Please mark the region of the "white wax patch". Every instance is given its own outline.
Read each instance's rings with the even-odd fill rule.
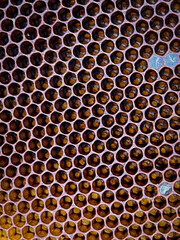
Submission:
[[[172,189],[171,185],[168,183],[165,182],[163,183],[159,186],[159,190],[160,194],[167,196],[168,195],[171,193]]]
[[[178,63],[178,56],[177,55],[173,53],[171,53],[167,54],[164,58],[164,61],[165,65],[169,67],[173,67],[177,65]]]
[[[149,62],[150,68],[155,69],[160,69],[162,67],[163,63],[163,58],[159,56],[153,56],[150,60]]]

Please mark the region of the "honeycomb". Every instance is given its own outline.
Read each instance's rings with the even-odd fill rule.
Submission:
[[[180,91],[180,27],[179,20],[180,0],[35,0],[0,0],[0,163],[0,240],[23,240],[27,239],[40,240],[115,240],[119,239],[134,240],[180,240],[180,234]]]

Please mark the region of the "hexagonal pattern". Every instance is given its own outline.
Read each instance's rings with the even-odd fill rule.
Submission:
[[[180,240],[180,143],[179,139],[180,119],[180,64],[179,55],[180,47],[179,0],[41,0],[0,0],[0,7],[0,170],[0,240],[23,240],[27,239],[42,240],[113,240],[117,239],[136,240]]]

